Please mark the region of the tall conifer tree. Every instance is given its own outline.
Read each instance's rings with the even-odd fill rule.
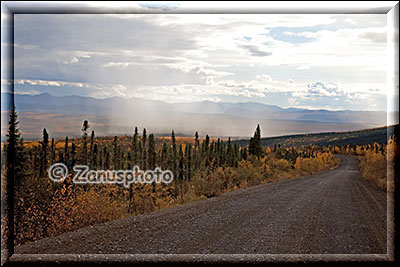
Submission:
[[[82,156],[82,164],[86,165],[87,163],[87,142],[88,132],[87,132],[90,127],[90,126],[87,120],[86,119],[83,123],[82,130],[83,145],[82,147],[83,151]]]

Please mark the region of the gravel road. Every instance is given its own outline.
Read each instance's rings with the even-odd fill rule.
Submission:
[[[311,176],[260,185],[251,188],[243,189],[220,196],[192,203],[182,206],[84,228],[52,238],[48,238],[14,248],[16,254],[385,254],[387,248],[386,233],[386,193],[363,179],[359,173],[357,160],[343,155],[338,155],[342,162],[338,168]]]

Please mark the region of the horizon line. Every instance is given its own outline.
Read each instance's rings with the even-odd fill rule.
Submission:
[[[129,97],[121,96],[111,96],[103,98],[98,98],[91,96],[75,95],[77,94],[58,96],[53,95],[48,92],[39,93],[35,94],[24,93],[12,92],[5,92],[1,92],[1,93],[14,95],[27,96],[32,96],[49,95],[52,97],[60,98],[65,97],[75,97],[90,98],[98,100],[105,100],[114,98],[118,98],[127,100],[132,99],[137,99],[151,101],[166,103],[171,105],[176,104],[181,104],[202,103],[207,102],[214,103],[219,104],[217,103],[226,104],[239,104],[248,103],[259,104],[272,107],[277,107],[283,109],[297,109],[317,111],[341,111],[364,112],[384,112],[386,113],[395,112],[397,111],[379,110],[375,110],[343,109],[322,108],[318,108],[299,106],[283,107],[278,105],[272,104],[267,104],[262,102],[246,101],[247,102],[239,101],[216,101],[206,100],[183,102],[169,102],[161,100],[153,99],[142,98],[133,96]]]

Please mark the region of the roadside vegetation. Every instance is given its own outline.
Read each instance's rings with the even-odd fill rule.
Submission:
[[[367,180],[375,184],[383,190],[394,191],[394,182],[392,178],[394,176],[394,163],[396,155],[398,155],[398,140],[395,139],[398,134],[399,124],[389,126],[363,130],[346,132],[333,132],[310,134],[303,134],[262,138],[261,142],[263,146],[268,146],[295,147],[299,148],[307,144],[312,144],[319,147],[328,147],[330,152],[350,155],[357,158],[360,162],[359,166],[362,176]],[[240,145],[245,143],[245,139],[236,141]]]
[[[88,121],[84,121],[82,127],[82,137],[74,139],[55,139],[43,128],[43,140],[25,142],[20,134],[17,114],[14,110],[10,116],[7,142],[2,145],[2,202],[5,197],[6,177],[11,171],[15,174],[14,189],[14,222],[15,244],[18,245],[98,223],[119,219],[132,215],[145,214],[153,211],[180,205],[201,199],[213,197],[238,189],[288,178],[295,178],[333,168],[338,165],[338,159],[334,157],[332,148],[319,146],[285,147],[278,145],[267,147],[261,147],[261,130],[258,125],[248,145],[241,146],[228,140],[223,140],[207,136],[200,138],[197,131],[192,138],[178,138],[172,130],[170,138],[156,137],[142,129],[140,135],[137,127],[130,136],[97,137],[91,127]],[[75,184],[71,181],[73,174],[72,167],[78,164],[84,164],[95,170],[126,170],[138,165],[141,170],[152,170],[157,166],[164,170],[172,170],[175,180],[169,184],[133,184],[128,188],[114,184]],[[68,166],[70,175],[62,182],[57,184],[48,178],[47,169],[54,163],[61,162]],[[8,230],[5,226],[5,217],[2,217],[2,238],[6,235]],[[5,154],[15,157],[14,164],[5,160]]]
[[[396,155],[398,155],[398,142],[395,135],[389,137],[388,142],[382,144],[376,143],[365,145],[349,146],[351,145],[343,146],[334,146],[334,152],[344,154],[350,155],[357,158],[359,161],[359,167],[362,175],[365,179],[374,183],[381,189],[386,190],[394,191],[394,163]]]

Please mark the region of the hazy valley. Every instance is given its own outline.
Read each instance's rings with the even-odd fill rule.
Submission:
[[[253,133],[254,125],[260,124],[263,131],[263,137],[303,133],[358,130],[386,125],[386,112],[380,111],[343,111],[313,110],[293,108],[284,109],[277,106],[249,102],[245,103],[201,102],[172,104],[160,101],[132,98],[128,99],[117,97],[98,99],[90,97],[74,96],[55,97],[48,94],[38,95],[15,95],[15,101],[21,124],[21,130],[25,139],[33,139],[40,138],[42,129],[46,128],[54,137],[69,136],[73,137],[80,135],[79,129],[83,119],[88,119],[98,135],[119,135],[130,134],[135,126],[147,129],[157,135],[169,135],[173,128],[178,135],[192,136],[196,130],[202,136],[207,134],[216,137],[249,138]],[[2,103],[2,113],[9,108],[8,103]],[[3,92],[2,97],[3,102],[8,98]],[[4,122],[1,129],[5,132]]]

